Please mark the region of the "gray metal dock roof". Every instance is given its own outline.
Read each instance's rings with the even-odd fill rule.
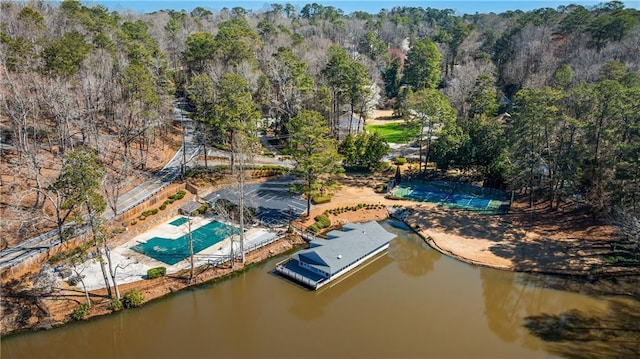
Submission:
[[[377,222],[372,221],[367,223],[357,224],[347,224],[343,226],[343,231],[332,231],[332,239],[328,240],[319,240],[311,242],[311,247],[295,254],[291,257],[325,272],[330,276],[338,272],[342,269],[391,241],[396,235],[388,232]]]

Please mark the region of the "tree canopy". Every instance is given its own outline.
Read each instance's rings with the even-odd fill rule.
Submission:
[[[311,201],[312,197],[321,194],[328,194],[336,185],[335,180],[343,171],[341,164],[341,157],[338,153],[336,141],[329,136],[330,131],[320,113],[315,111],[303,110],[296,117],[292,118],[288,125],[288,131],[291,135],[288,150],[295,164],[293,171],[294,175],[302,180],[302,184],[293,186],[307,197],[307,214],[310,214]]]

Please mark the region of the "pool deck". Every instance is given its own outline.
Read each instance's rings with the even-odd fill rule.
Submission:
[[[181,270],[189,268],[189,257],[173,265],[168,265],[131,249],[131,247],[145,242],[154,237],[175,238],[182,236],[188,231],[187,223],[177,226],[168,223],[180,217],[175,217],[137,236],[120,246],[111,249],[111,257],[114,266],[119,266],[116,272],[116,278],[119,284],[129,283],[144,279],[148,269],[156,267],[167,267],[167,274],[175,273]],[[193,255],[195,266],[205,265],[213,259],[229,256],[231,248],[231,240],[227,238]],[[100,266],[96,261],[90,260],[78,266],[84,277],[84,281],[89,291],[105,287]],[[251,228],[245,232],[245,248],[249,248],[279,236],[279,232],[273,232],[260,228]],[[192,229],[198,228],[216,219],[210,218],[194,217],[192,221]],[[238,251],[239,244],[236,240],[234,247]]]

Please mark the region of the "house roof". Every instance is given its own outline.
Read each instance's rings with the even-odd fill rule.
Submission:
[[[350,115],[352,113],[346,113],[339,117],[338,121],[338,125],[340,129],[344,129],[349,130],[350,126],[352,131],[358,132],[363,130],[363,122],[361,117],[357,114]]]
[[[392,240],[396,235],[388,232],[377,222],[372,221],[367,223],[357,224],[347,224],[343,226],[343,231],[330,231],[332,239],[328,240],[316,240],[311,242],[311,247],[294,254],[293,258],[332,275],[363,257]]]
[[[198,209],[202,205],[199,203],[194,201],[190,201],[180,207],[180,211],[189,215],[190,215]]]

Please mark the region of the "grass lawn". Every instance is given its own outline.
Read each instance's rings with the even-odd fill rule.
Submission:
[[[418,134],[418,129],[407,129],[405,122],[396,122],[392,123],[377,125],[366,125],[365,128],[367,131],[372,133],[375,132],[381,134],[388,143],[406,143],[416,138]]]

